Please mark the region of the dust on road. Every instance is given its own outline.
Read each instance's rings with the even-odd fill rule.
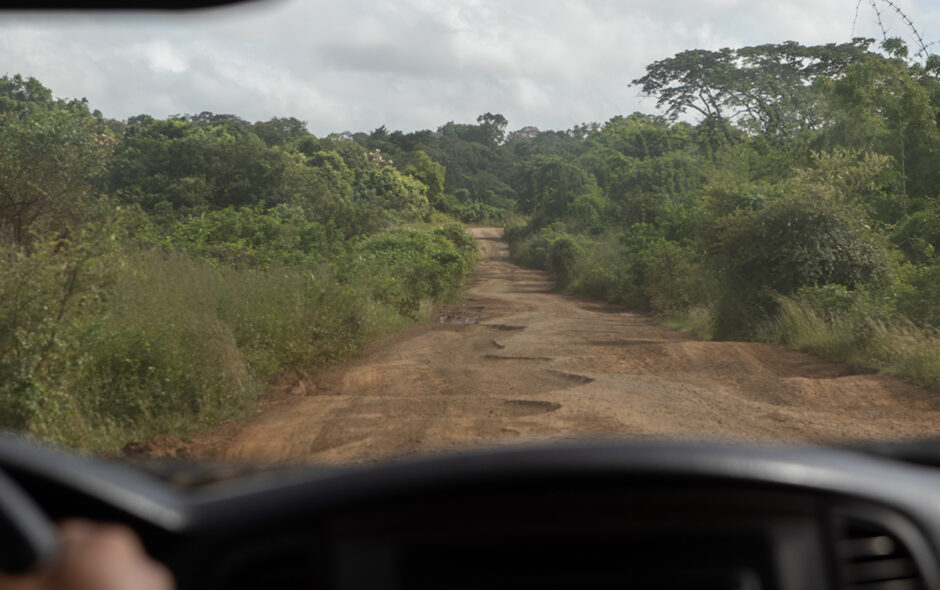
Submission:
[[[940,435],[940,396],[884,375],[853,374],[848,368],[770,344],[704,341],[662,327],[623,308],[555,294],[547,274],[513,266],[499,228],[472,229],[485,256],[470,279],[462,304],[441,308],[434,324],[414,327],[371,347],[356,359],[312,375],[281,375],[252,417],[215,428],[187,444],[184,454],[199,458],[330,463],[380,459],[405,454],[525,441],[604,436],[802,442],[830,442],[861,439],[921,438]]]

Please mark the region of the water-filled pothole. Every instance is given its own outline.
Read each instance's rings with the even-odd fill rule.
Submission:
[[[486,354],[483,359],[490,360],[498,360],[503,361],[507,360],[526,361],[549,361],[554,360],[549,357],[527,356],[516,356],[502,355]]]
[[[524,330],[526,326],[520,326],[501,324],[485,324],[485,327],[496,330],[503,331],[511,331]]]

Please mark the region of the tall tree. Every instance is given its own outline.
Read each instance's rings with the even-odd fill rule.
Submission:
[[[50,92],[34,79],[25,80],[16,76],[0,78],[0,231],[5,238],[19,244],[29,244],[32,230],[42,227],[52,232],[66,231],[74,223],[80,221],[86,211],[93,181],[102,171],[115,140],[99,117],[90,112],[84,100],[61,101],[53,99]]]
[[[728,141],[734,138],[733,125],[779,142],[798,132],[816,128],[821,123],[813,82],[818,78],[840,77],[848,65],[862,59],[871,40],[858,38],[849,43],[806,46],[793,42],[715,51],[703,50],[688,50],[646,66],[646,75],[632,82],[648,94],[657,97],[657,107],[664,109],[667,117],[674,121],[691,109],[701,115],[703,126],[715,129]]]

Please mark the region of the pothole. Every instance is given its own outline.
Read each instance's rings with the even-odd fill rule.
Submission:
[[[477,324],[481,318],[481,313],[484,309],[484,306],[472,305],[463,305],[459,304],[455,305],[442,306],[438,309],[437,320],[439,324],[462,325],[470,325]]]
[[[578,384],[585,384],[590,383],[594,381],[594,379],[586,376],[577,374],[554,370],[550,370],[549,372],[562,378],[567,381],[571,383]]]
[[[445,316],[443,315],[438,317],[438,324],[469,325],[477,324],[481,318],[477,317]]]
[[[501,331],[511,331],[524,330],[526,326],[520,326],[501,324],[485,324],[485,327],[496,330]]]
[[[561,408],[562,404],[555,402],[536,400],[504,400],[503,405],[508,409],[510,414],[514,416],[524,416],[531,415],[554,412]]]
[[[547,357],[523,356],[516,356],[500,355],[488,354],[484,356],[484,359],[489,360],[498,360],[502,361],[505,360],[528,361],[550,361],[554,359]]]

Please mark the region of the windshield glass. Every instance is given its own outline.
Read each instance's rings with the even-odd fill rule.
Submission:
[[[933,54],[940,10],[925,0],[566,2],[305,2],[297,0],[179,13],[4,13],[0,25],[0,283],[0,427],[103,456],[348,463],[520,443],[606,437],[830,443],[928,438],[940,435],[940,56]]]

